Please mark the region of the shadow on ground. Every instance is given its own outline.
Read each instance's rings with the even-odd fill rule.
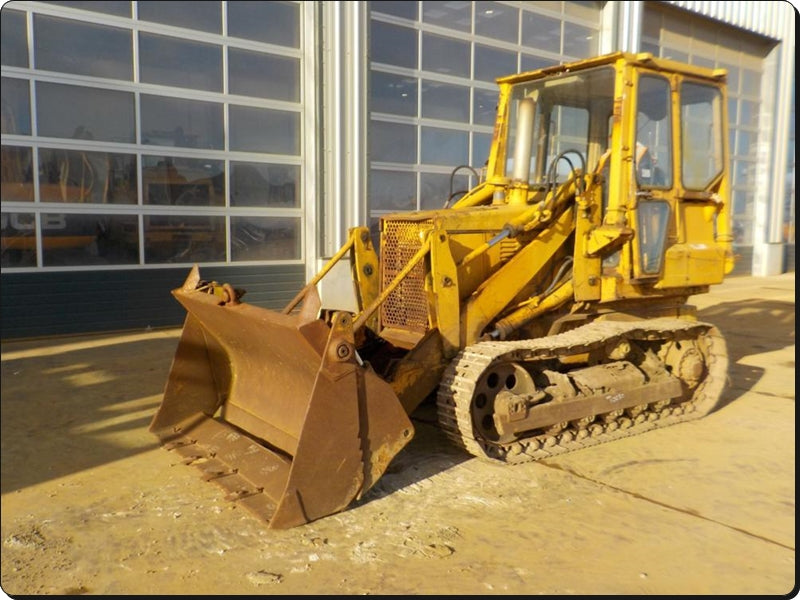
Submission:
[[[720,330],[726,340],[729,357],[729,383],[718,406],[717,410],[736,400],[744,392],[751,391],[765,374],[763,368],[741,363],[744,357],[777,351],[795,344],[795,303],[772,300],[749,299],[742,301],[721,303],[698,311],[699,320],[713,324]],[[794,368],[794,362],[782,366]]]
[[[159,404],[178,339],[173,336],[116,343],[111,338],[37,347],[34,342],[4,345],[2,360],[2,404],[0,466],[0,492],[5,493],[118,460],[157,446],[157,439],[146,430]]]

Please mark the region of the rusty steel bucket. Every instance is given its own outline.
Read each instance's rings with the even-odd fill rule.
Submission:
[[[313,285],[299,314],[282,314],[243,303],[217,286],[211,294],[195,265],[183,286],[172,293],[188,312],[160,406],[149,427],[169,450],[175,450],[185,459],[181,462],[199,467],[206,480],[214,481],[230,493],[225,497],[246,507],[274,528],[289,528],[341,511],[367,491],[379,479],[392,459],[413,437],[413,426],[391,387],[358,358],[353,339],[352,318],[349,313],[336,313],[330,325],[317,318],[318,300]]]

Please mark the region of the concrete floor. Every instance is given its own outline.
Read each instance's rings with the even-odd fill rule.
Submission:
[[[180,331],[170,330],[2,343],[1,588],[8,594],[379,594],[795,594],[795,277],[790,273],[772,277],[734,277],[694,300],[701,319],[718,325],[728,342],[731,381],[719,408],[703,419],[511,469],[477,461],[449,446],[435,427],[416,421],[417,435],[366,499],[342,513],[293,530],[275,531],[221,499],[222,493],[157,445],[147,427],[158,404]]]

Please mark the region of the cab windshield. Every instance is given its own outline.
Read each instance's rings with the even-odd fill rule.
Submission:
[[[546,184],[553,175],[562,181],[573,169],[592,170],[608,146],[610,130],[609,125],[613,107],[615,73],[612,67],[605,66],[574,73],[564,73],[553,77],[515,85],[511,96],[505,176],[526,182],[534,186]]]

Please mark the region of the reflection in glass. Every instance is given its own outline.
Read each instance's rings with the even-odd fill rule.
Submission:
[[[599,32],[588,28],[565,21],[564,24],[564,43],[563,54],[578,58],[586,58],[597,54],[598,43],[599,39]]]
[[[470,178],[466,175],[458,174],[453,177],[452,188],[451,192],[451,175],[447,174],[431,173],[422,173],[420,177],[420,207],[422,210],[433,209],[440,209],[444,206],[446,201],[450,199],[449,206],[451,206],[460,199],[469,188],[469,184]],[[466,170],[462,170],[461,173],[466,173]]]
[[[214,33],[221,33],[221,7],[220,2],[205,1],[186,4],[180,1],[173,1],[161,0],[156,2],[152,1],[143,1],[138,3],[138,19],[144,21],[148,21]]]
[[[369,147],[370,159],[374,161],[406,163],[411,164],[415,163],[417,158],[416,147],[416,134],[417,128],[413,125],[386,122],[372,120],[370,124]]]
[[[3,65],[19,67],[28,67],[28,52],[26,18],[24,13],[6,9],[0,13],[0,60]]]
[[[204,262],[216,262],[225,260],[225,222],[222,216],[171,215],[144,215],[145,263]]]
[[[422,117],[463,122],[468,122],[470,110],[470,91],[468,87],[454,85],[433,81],[422,81],[422,92],[421,97]]]
[[[372,21],[370,27],[370,57],[372,61],[410,68],[417,68],[417,31],[413,29],[376,21]]]
[[[36,82],[38,131],[41,136],[131,143],[135,142],[134,127],[134,98],[133,93],[43,82]]]
[[[260,217],[231,217],[231,257],[233,261],[263,260],[296,260],[302,258],[301,245],[300,218]]]
[[[231,162],[231,206],[270,207],[282,207],[295,208],[300,206],[300,167],[293,165],[285,165],[242,162]]]
[[[0,152],[0,168],[2,173],[0,198],[3,202],[16,201],[24,201],[29,202],[34,200],[33,180],[32,149],[27,147],[3,146]]]
[[[401,210],[412,210],[416,208],[416,174],[412,172],[400,172],[372,169],[370,173],[369,182],[369,198],[371,210],[386,210],[390,211]]]
[[[0,264],[3,268],[12,267],[32,267],[36,266],[35,218],[33,213],[9,213],[3,212],[0,218],[2,229],[0,236]]]
[[[280,154],[299,155],[300,149],[300,122],[299,113],[279,110],[231,105],[229,109],[230,145],[231,150],[262,152]]]
[[[210,102],[156,96],[141,94],[142,143],[155,145],[213,149],[223,149],[223,112],[221,104]]]
[[[513,74],[517,72],[517,58],[516,53],[492,48],[475,44],[475,67],[474,78],[478,80],[490,82],[494,83],[497,77]]]
[[[148,204],[162,205],[217,206],[224,206],[224,162],[220,160],[159,156],[144,156],[142,173],[143,191],[143,203]]]
[[[133,68],[131,31],[123,29],[36,14],[34,15],[35,65],[37,69],[125,80],[132,80]]]
[[[41,214],[43,266],[75,266],[117,264],[138,264],[138,218],[134,215],[98,215],[51,213]]]
[[[137,204],[136,155],[71,150],[39,149],[39,177],[40,197],[42,202],[63,202],[117,204]]]
[[[1,133],[8,134],[31,135],[30,106],[30,94],[28,81],[3,77],[0,89],[0,102],[2,109]]]
[[[661,271],[667,237],[667,230],[670,220],[670,207],[668,203],[663,201],[643,201],[638,204],[637,211],[638,228],[637,229],[639,256],[639,266],[642,274],[653,275],[657,274]]]
[[[721,111],[722,101],[720,91],[714,87],[684,81],[681,87],[681,133],[682,155],[682,178],[684,186],[688,189],[704,189],[722,169],[723,163],[723,153]],[[735,176],[734,181],[741,181]]]
[[[449,2],[427,1],[423,3],[423,10],[422,19],[424,22],[465,32],[470,32],[472,19],[472,7],[470,2]],[[413,7],[414,3],[404,3]]]
[[[546,51],[554,53],[560,53],[561,49],[561,22],[557,19],[546,17],[540,14],[523,11],[522,26],[522,44],[536,49],[542,51]]]
[[[417,79],[399,75],[380,72],[372,70],[370,74],[370,83],[371,109],[374,112],[388,113],[409,116],[417,116]]]
[[[378,12],[413,20],[417,20],[417,3],[404,1],[382,1],[370,3],[371,11]],[[427,4],[444,4],[440,2],[431,2]]]
[[[421,162],[427,164],[443,165],[453,167],[465,164],[468,160],[468,133],[464,131],[427,127],[421,127],[421,143],[422,151]]]
[[[140,74],[142,82],[219,92],[222,91],[222,48],[215,45],[139,32],[139,43]]]
[[[473,136],[473,140],[472,159],[470,164],[477,168],[481,168],[485,166],[488,160],[492,137],[491,134],[478,133],[476,132],[472,134]]]
[[[232,94],[289,101],[299,101],[300,95],[300,61],[296,58],[284,57],[233,48],[228,49],[228,60],[229,92]]]
[[[473,103],[473,123],[482,125],[493,126],[495,121],[498,95],[496,91],[490,91],[475,88],[473,94],[474,98]]]
[[[227,1],[228,19],[228,35],[263,42],[296,48],[300,46],[299,7],[298,3],[277,1],[267,2],[237,1]]]
[[[670,106],[671,102],[670,85],[667,79],[661,77],[641,76],[638,93],[636,148],[635,154],[637,183],[643,187],[668,187],[672,186],[671,111]]]
[[[490,37],[512,43],[516,43],[518,35],[518,8],[495,2],[486,2],[480,1],[475,3],[475,34]]]
[[[422,68],[425,70],[450,75],[465,77],[470,77],[470,46],[469,42],[447,37],[423,33]]]

